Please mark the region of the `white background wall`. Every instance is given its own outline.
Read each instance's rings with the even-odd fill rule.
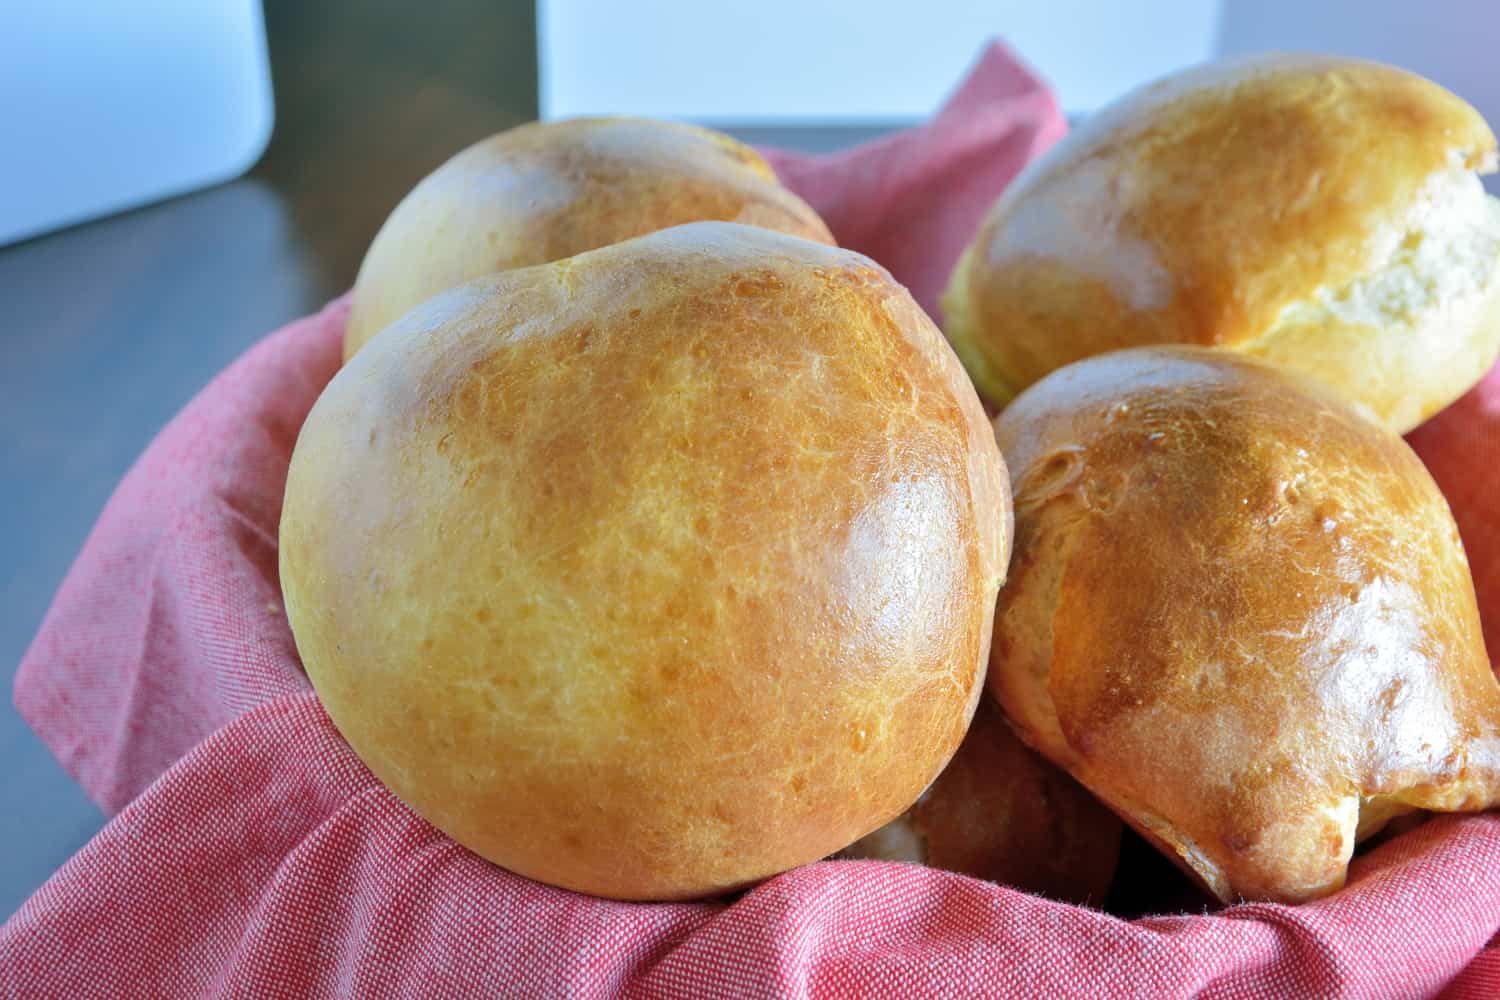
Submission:
[[[273,125],[273,104],[260,0],[0,0],[0,244],[236,176],[254,163],[264,149]]]
[[[984,38],[1002,35],[1056,87],[1067,111],[1084,114],[1141,82],[1220,53],[1268,49],[1319,49],[1395,61],[1432,77],[1474,102],[1493,121],[1500,121],[1500,0],[854,0],[538,0],[543,116],[619,111],[740,124],[899,121],[928,114],[963,73]]]
[[[1138,81],[1208,57],[1213,48],[1218,0],[967,0],[756,0],[747,4],[714,0],[540,0],[538,7],[542,111],[544,116],[617,111],[746,124],[835,121],[898,121],[928,115],[965,70],[985,38],[1001,35],[1055,82],[1066,108],[1084,109],[1098,105]]]

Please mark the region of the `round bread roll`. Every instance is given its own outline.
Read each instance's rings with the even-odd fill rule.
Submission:
[[[482,278],[428,301],[366,347],[328,386],[303,426],[290,468],[281,528],[281,574],[288,616],[307,672],[336,725],[373,772],[420,814],[483,857],[541,881],[615,899],[679,899],[720,893],[836,851],[909,807],[957,749],[978,700],[1009,538],[1008,479],[978,399],[938,330],[888,274],[863,256],[756,227],[698,222],[559,261]]]
[[[1163,347],[1113,352],[1058,370],[1021,395],[995,422],[997,438],[1013,473],[1016,525],[1010,583],[1000,596],[988,683],[1025,740],[1072,774],[1221,899],[1305,900],[1341,887],[1354,844],[1403,810],[1482,810],[1500,798],[1496,751],[1500,692],[1486,656],[1469,570],[1448,505],[1405,441],[1366,419],[1327,390],[1252,359],[1203,348]]]
[[[991,698],[983,698],[960,749],[933,784],[906,813],[840,852],[843,857],[915,862],[999,883],[1059,900],[1100,905],[1111,887],[1123,834],[1120,821],[1081,786],[1018,739]]]
[[[486,139],[462,151],[420,182],[395,209],[372,242],[357,276],[344,343],[346,361],[380,331],[424,300],[469,280],[498,271],[547,263],[682,223],[706,220],[741,222],[833,244],[827,226],[807,204],[780,184],[768,164],[751,148],[721,133],[695,126],[648,119],[619,117],[576,119],[523,125]]]
[[[1495,169],[1496,138],[1474,108],[1432,83],[1396,68],[1327,56],[1260,57],[1198,68],[1138,90],[1090,119],[1035,164],[997,202],[963,255],[943,299],[947,333],[985,399],[997,407],[1050,371],[1084,357],[1123,347],[1169,342],[1228,348],[1298,371],[1336,390],[1396,432],[1404,432],[1455,399],[1481,378],[1500,353],[1500,202],[1485,194],[1477,173]]]

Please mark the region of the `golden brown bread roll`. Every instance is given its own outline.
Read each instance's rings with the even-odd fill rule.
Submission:
[[[346,360],[376,334],[420,302],[468,280],[498,271],[554,261],[678,224],[704,220],[732,221],[761,226],[832,244],[828,228],[807,204],[780,184],[769,166],[753,149],[721,133],[687,124],[614,116],[527,124],[487,138],[454,156],[416,186],[390,215],[368,250],[356,281],[344,346]]]
[[[328,386],[302,428],[290,469],[281,528],[281,574],[289,620],[308,674],[337,726],[376,775],[417,811],[477,853],[526,876],[602,896],[664,900],[715,894],[834,852],[906,809],[958,747],[979,696],[1009,531],[1008,479],[978,399],[941,335],[901,287],[867,257],[754,227],[698,222],[545,265],[482,278],[429,301],[367,346]]]
[[[1476,173],[1495,170],[1496,138],[1475,110],[1437,85],[1393,67],[1332,57],[1264,56],[1198,68],[1140,89],[1090,119],[1023,174],[994,206],[956,268],[943,301],[946,331],[984,397],[998,407],[1052,369],[1102,351],[1155,343],[1195,344],[1239,350],[1311,376],[1358,403],[1389,428],[1403,433],[1459,396],[1487,372],[1500,352],[1500,202],[1486,196]]]
[[[1057,371],[1022,394],[995,422],[997,437],[1012,473],[1016,523],[1010,580],[999,599],[988,683],[1024,739],[1076,777],[1220,897],[1300,901],[1340,887],[1355,842],[1401,810],[1481,810],[1500,797],[1495,743],[1500,693],[1486,656],[1468,566],[1446,501],[1408,445],[1317,385],[1229,352],[1170,346],[1104,354]]]
[[[1121,846],[1121,822],[1081,786],[1018,739],[993,701],[984,697],[957,753],[935,782],[906,813],[840,852],[843,857],[915,862],[997,882],[1056,899],[1100,905],[1110,888]]]

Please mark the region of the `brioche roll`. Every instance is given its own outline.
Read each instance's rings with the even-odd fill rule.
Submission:
[[[307,672],[336,725],[372,771],[415,810],[478,854],[525,876],[618,899],[674,899],[714,895],[832,853],[899,814],[930,784],[958,746],[980,696],[998,586],[1008,557],[1009,486],[990,426],[957,360],[906,291],[866,257],[757,227],[699,222],[552,263],[481,278],[428,301],[370,344],[332,380],[303,426],[290,468],[281,531],[281,574],[289,619]]]
[[[1022,394],[994,423],[1013,475],[1016,521],[1011,580],[1000,596],[988,683],[1025,740],[1064,768],[1225,901],[1241,898],[1295,902],[1340,887],[1355,843],[1404,810],[1483,810],[1500,797],[1495,741],[1500,692],[1486,656],[1468,565],[1445,500],[1410,447],[1323,388],[1252,359],[1203,348],[1165,347],[1111,352],[1056,371]]]
[[[1140,89],[1090,119],[1030,168],[997,202],[959,262],[943,300],[946,331],[984,397],[997,406],[1057,367],[1103,351],[1157,342],[1230,348],[1307,375],[1331,387],[1392,430],[1403,433],[1458,397],[1487,372],[1500,352],[1500,202],[1484,193],[1478,174],[1495,170],[1496,138],[1474,108],[1432,82],[1392,67],[1334,57],[1264,56],[1198,68]]]
[[[612,117],[525,124],[484,140],[457,154],[418,184],[387,219],[369,249],[357,276],[344,345],[347,360],[376,334],[420,302],[468,280],[498,271],[550,262],[675,225],[700,220],[730,221],[760,226],[831,244],[828,228],[806,203],[782,186],[757,152],[722,133],[688,125],[640,118]]]
[[[842,851],[842,857],[914,862],[1000,883],[1054,899],[1100,905],[1110,888],[1119,854],[1122,829],[1118,819],[1081,786],[1018,739],[991,698],[983,698],[960,749],[933,784],[906,813]]]

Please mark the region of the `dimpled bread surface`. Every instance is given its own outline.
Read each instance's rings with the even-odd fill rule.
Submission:
[[[1500,693],[1486,656],[1470,574],[1447,503],[1410,447],[1325,390],[1254,360],[1202,348],[1139,348],[1102,355],[1055,372],[1024,393],[995,422],[997,437],[1014,477],[1016,525],[1010,580],[1000,596],[988,683],[1025,740],[1062,766],[1225,901],[1241,898],[1300,901],[1340,887],[1356,842],[1402,811],[1487,809],[1500,795],[1495,739]]]
[[[282,524],[281,567],[289,617],[308,673],[335,723],[369,767],[414,809],[477,853],[519,873],[568,888],[626,900],[711,896],[832,853],[905,810],[958,748],[979,697],[1009,540],[1009,484],[990,428],[958,361],[906,292],[866,257],[755,227],[699,222],[563,260],[477,280],[429,302],[371,343],[333,380],[305,424],[292,463]]]

